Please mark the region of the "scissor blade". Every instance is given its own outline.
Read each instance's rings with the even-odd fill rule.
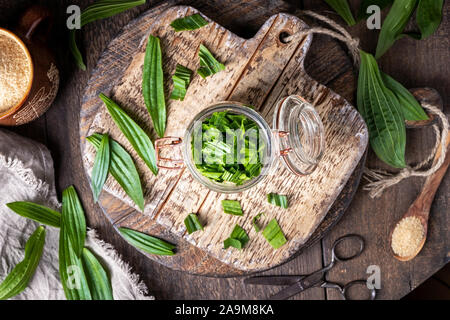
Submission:
[[[303,276],[254,276],[256,277],[251,277],[244,280],[245,285],[246,284],[268,285],[281,285],[279,286],[287,285],[291,285],[299,281],[305,277]]]
[[[297,282],[282,290],[276,294],[270,297],[269,300],[284,300],[289,298],[303,291],[304,289],[301,284],[300,282]]]

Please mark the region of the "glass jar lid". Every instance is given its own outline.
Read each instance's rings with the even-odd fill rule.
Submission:
[[[278,143],[276,143],[281,161],[290,172],[297,175],[306,175],[312,173],[317,166],[323,154],[325,146],[325,140],[323,124],[318,113],[312,105],[299,96],[295,95],[291,95],[279,101],[276,107],[273,120],[273,125],[274,135]]]

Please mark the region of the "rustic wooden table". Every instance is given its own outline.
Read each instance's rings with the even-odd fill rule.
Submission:
[[[20,15],[28,6],[36,2],[46,5],[53,11],[55,18],[51,43],[57,55],[62,79],[60,90],[55,103],[45,116],[32,123],[12,130],[47,145],[51,151],[55,161],[58,191],[74,183],[81,196],[87,213],[90,227],[96,228],[103,239],[113,244],[124,258],[142,278],[157,299],[261,299],[276,292],[276,288],[265,288],[244,285],[241,278],[206,278],[170,270],[146,258],[130,246],[114,232],[109,222],[93,201],[90,189],[81,161],[78,130],[80,99],[89,75],[99,56],[109,42],[127,22],[161,1],[150,1],[145,5],[107,20],[94,23],[85,27],[82,34],[89,70],[85,72],[77,70],[67,47],[67,35],[65,27],[66,9],[69,4],[78,4],[83,8],[94,1],[88,0],[62,0],[56,3],[50,0],[35,1],[27,0],[0,0],[0,26],[12,28]],[[350,233],[358,233],[366,239],[366,250],[362,256],[350,262],[340,264],[329,273],[329,280],[344,283],[354,279],[367,277],[366,270],[369,265],[378,265],[381,271],[381,287],[379,299],[397,299],[407,294],[448,262],[450,256],[448,231],[450,176],[448,172],[437,194],[432,208],[428,240],[419,256],[410,262],[399,262],[390,255],[388,236],[395,223],[416,197],[424,181],[417,179],[409,179],[390,189],[380,198],[373,200],[360,188],[347,212],[335,228],[321,241],[290,262],[264,274],[301,274],[311,272],[326,264],[333,241],[340,236]],[[430,86],[438,90],[443,98],[445,111],[449,114],[450,90],[450,50],[450,4],[446,1],[443,21],[438,31],[431,37],[422,41],[416,41],[405,37],[395,43],[394,47],[380,59],[381,68],[408,87]],[[243,37],[251,37],[267,18],[278,12],[292,12],[296,9],[309,9],[328,14],[340,22],[339,17],[332,13],[323,1],[312,0],[296,1],[267,0],[263,1],[213,0],[179,1],[191,5],[230,30]],[[351,102],[355,101],[356,76],[349,59],[343,58],[345,51],[338,42],[322,36],[316,36],[305,63],[307,72],[315,79],[331,88]],[[431,130],[408,131],[407,159],[411,162],[420,160],[422,155],[433,143],[434,138]],[[349,29],[352,35],[359,37],[364,50],[374,51],[378,32],[367,29],[363,22]],[[297,299],[338,299],[332,290],[315,288],[293,297]],[[368,166],[382,166],[370,152],[368,159]],[[324,55],[328,63],[319,65],[316,61],[323,61]],[[360,1],[352,0],[354,7]]]

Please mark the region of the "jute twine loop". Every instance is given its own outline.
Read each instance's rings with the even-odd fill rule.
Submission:
[[[404,179],[415,176],[422,177],[426,177],[431,175],[437,171],[444,163],[447,151],[447,140],[449,128],[449,123],[446,115],[438,108],[429,104],[423,103],[422,107],[439,117],[442,128],[442,133],[437,125],[433,125],[433,129],[436,137],[436,142],[432,150],[424,160],[415,166],[408,166],[397,173],[389,173],[383,170],[364,168],[364,177],[370,182],[362,188],[369,191],[369,197],[374,198],[380,196],[385,189],[397,184]],[[294,13],[297,15],[307,15],[327,24],[331,29],[319,27],[314,27],[300,31],[283,39],[287,42],[299,40],[310,34],[323,34],[328,35],[346,44],[353,59],[355,66],[358,67],[360,63],[359,46],[359,39],[352,37],[347,30],[334,21],[326,17],[311,11],[298,11]],[[424,169],[435,157],[440,146],[441,152],[439,158],[433,163],[429,169]]]

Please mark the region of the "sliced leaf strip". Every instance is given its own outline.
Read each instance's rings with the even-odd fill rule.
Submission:
[[[197,215],[193,213],[191,213],[185,218],[184,223],[189,234],[191,234],[196,231],[203,230],[203,226],[200,221]]]
[[[188,87],[190,83],[190,79],[192,74],[191,70],[179,64],[177,64],[175,73],[172,77],[174,88],[173,90],[170,98],[174,100],[179,100],[183,101],[185,97],[187,90]]]
[[[345,21],[349,26],[353,26],[356,22],[354,18],[347,0],[325,0],[325,2],[335,10]]]
[[[202,44],[201,44],[199,49],[200,67],[197,71],[198,74],[203,78],[205,78],[218,72],[225,69],[225,67],[222,63],[218,62],[209,50]]]
[[[21,216],[38,222],[46,225],[55,227],[59,228],[61,221],[61,214],[54,210],[47,207],[30,202],[15,202],[6,204],[9,209],[13,210],[17,214]]]
[[[131,244],[137,248],[142,250],[148,253],[158,255],[174,255],[174,250],[176,246],[165,241],[149,235],[131,229],[125,228],[118,228],[123,237]]]
[[[286,195],[281,195],[273,193],[271,193],[267,195],[267,198],[268,202],[272,204],[286,209],[287,207],[288,209],[288,200]]]
[[[65,227],[65,232],[70,240],[73,250],[78,257],[80,257],[84,246],[86,235],[86,224],[84,212],[81,203],[75,190],[72,185],[63,191],[62,200],[62,223]]]
[[[249,240],[248,234],[246,232],[243,228],[238,225],[236,225],[233,230],[229,238],[227,238],[224,242],[224,249],[226,249],[230,247],[230,246],[235,248],[238,249],[242,249],[246,244]]]
[[[427,115],[419,103],[414,97],[404,86],[388,75],[380,71],[381,76],[386,87],[392,91],[400,102],[401,109],[404,116],[405,120],[414,121],[427,120],[428,116]]]
[[[112,118],[118,127],[133,147],[137,153],[144,161],[153,173],[157,176],[158,170],[156,163],[156,156],[153,144],[149,137],[139,125],[123,110],[110,98],[101,93],[99,96],[105,104]]]
[[[172,21],[170,25],[174,28],[175,31],[192,30],[194,30],[202,27],[208,24],[208,23],[201,15],[197,13],[190,16],[185,17],[176,19],[177,20]]]
[[[252,219],[252,224],[256,232],[259,232],[260,230],[260,226],[259,228],[258,222],[264,213],[262,212],[261,212]]]
[[[80,18],[80,28],[87,24],[94,21],[110,17],[134,7],[145,3],[145,0],[138,0],[134,1],[126,0],[100,0],[88,7],[81,13]],[[83,60],[82,55],[79,50],[76,43],[75,33],[76,29],[70,30],[70,37],[69,46],[72,53],[80,69],[86,70],[86,66]]]
[[[159,38],[150,35],[148,39],[144,60],[143,71],[143,80],[142,85],[144,101],[152,119],[153,125],[159,137],[163,137],[166,129],[166,109],[164,91],[164,84],[162,64],[162,56]]]
[[[242,216],[243,214],[243,212],[239,201],[235,200],[222,200],[222,206],[225,213],[235,215]]]
[[[265,228],[262,233],[263,235],[273,248],[277,249],[284,245],[287,241],[276,219],[274,217],[268,224]]]
[[[15,296],[22,292],[27,286],[34,274],[42,255],[45,242],[46,231],[44,227],[39,226],[30,237],[26,243],[25,248],[25,255],[23,260],[17,264],[0,285],[0,300],[6,300]]]
[[[124,190],[127,195],[133,200],[142,212],[144,209],[144,199],[142,187],[140,180],[140,178],[135,165],[131,157],[125,149],[117,142],[111,139],[110,141],[111,153],[110,173]],[[96,148],[99,148],[103,136],[99,134],[94,134],[86,139]]]
[[[101,264],[92,252],[88,248],[84,248],[82,254],[82,263],[84,268],[87,281],[93,300],[113,300],[112,288],[110,280],[107,273]]]
[[[106,133],[102,138],[100,145],[98,149],[93,168],[92,173],[92,184],[93,194],[95,202],[97,202],[100,194],[106,181],[108,175],[110,164],[110,148],[109,137]]]

